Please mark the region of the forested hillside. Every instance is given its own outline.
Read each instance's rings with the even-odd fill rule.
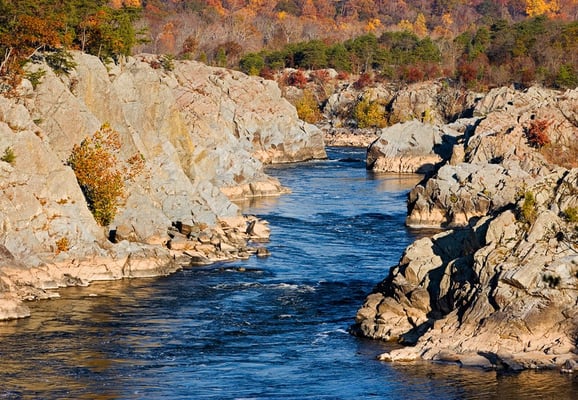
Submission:
[[[116,59],[120,56],[130,54],[133,47],[138,42],[138,33],[134,24],[140,19],[142,12],[140,1],[136,0],[115,1],[101,0],[0,0],[0,76],[14,78],[19,76],[25,63],[32,61],[43,52],[50,52],[45,61],[57,71],[65,72],[73,66],[65,50],[78,49],[91,54],[97,55],[103,59]]]
[[[74,48],[112,60],[135,51],[170,55],[179,58],[199,60],[211,65],[236,68],[252,74],[270,75],[270,71],[287,67],[311,69],[332,67],[339,71],[356,74],[369,73],[372,79],[411,82],[448,76],[464,86],[484,88],[513,82],[527,85],[537,83],[560,88],[578,86],[578,0],[392,0],[109,0],[40,0],[0,0],[0,75],[17,73],[25,62],[34,58],[38,50],[58,51],[51,61],[58,68],[67,68],[65,50]]]

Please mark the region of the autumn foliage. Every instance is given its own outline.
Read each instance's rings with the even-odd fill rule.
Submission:
[[[298,99],[295,105],[299,118],[307,122],[312,123],[317,123],[322,119],[322,115],[317,101],[313,93],[308,90],[304,90],[302,97]]]
[[[550,139],[547,133],[547,130],[551,124],[550,121],[539,119],[541,120],[533,120],[527,128],[526,127],[525,133],[529,144],[533,147],[540,148],[550,143]]]
[[[353,116],[359,128],[384,128],[387,124],[385,106],[374,100],[364,99],[359,101],[354,108]]]
[[[24,64],[42,57],[47,52],[62,54],[65,50],[77,49],[97,55],[103,59],[117,59],[121,56],[128,55],[139,41],[139,33],[134,26],[141,13],[140,1],[134,0],[114,1],[110,3],[106,0],[46,0],[42,1],[22,0],[0,0],[0,77],[13,78],[21,75]]]
[[[0,77],[21,73],[23,64],[32,60],[41,53],[78,49],[114,62],[134,51],[171,55],[185,59],[195,59],[213,65],[239,69],[253,75],[270,75],[284,68],[315,70],[330,68],[353,75],[371,74],[376,80],[410,82],[446,77],[451,82],[481,90],[491,87],[514,83],[526,86],[537,84],[563,89],[577,87],[578,80],[578,0],[479,0],[449,1],[394,0],[390,1],[346,0],[89,0],[0,0]]]
[[[144,166],[144,162],[140,154],[134,155],[125,163],[121,163],[118,157],[121,147],[121,143],[119,133],[111,128],[107,123],[90,137],[85,138],[79,145],[75,145],[68,160],[68,165],[72,168],[89,207],[95,219],[100,225],[105,226],[112,222],[116,214],[117,209],[125,194],[125,181],[133,178],[141,172]]]

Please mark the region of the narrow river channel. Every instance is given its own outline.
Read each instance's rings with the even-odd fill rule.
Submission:
[[[565,399],[578,398],[578,378],[551,372],[530,372],[507,374],[433,363],[387,364],[374,359],[388,345],[354,337],[347,332],[360,305],[373,286],[386,276],[389,268],[397,262],[405,247],[421,234],[404,227],[407,192],[421,177],[410,175],[375,175],[364,170],[364,149],[329,149],[330,160],[270,168],[269,172],[294,192],[279,198],[261,200],[243,205],[245,213],[255,214],[271,222],[270,257],[189,269],[165,278],[119,281],[61,290],[62,298],[31,304],[33,316],[25,320],[0,323],[0,399],[36,398],[41,399],[264,399]]]

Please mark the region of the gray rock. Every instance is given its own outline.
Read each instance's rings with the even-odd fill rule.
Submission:
[[[459,230],[450,231],[417,241],[406,250],[398,265],[392,268],[389,275],[377,288],[357,314],[355,332],[372,338],[392,340],[409,336],[414,347],[409,351],[420,358],[459,362],[463,365],[514,370],[562,367],[563,360],[578,361],[575,352],[575,336],[578,314],[574,306],[578,300],[578,255],[573,243],[576,239],[575,222],[567,221],[550,210],[552,203],[573,195],[569,188],[575,181],[578,170],[548,175],[528,186],[527,190],[536,194],[536,218],[532,223],[519,219],[525,201],[514,202],[515,210],[507,209],[489,217],[481,217],[477,222]],[[393,350],[385,359],[392,360],[409,358],[402,353],[397,354]]]
[[[435,170],[437,165],[451,157],[453,145],[457,142],[457,137],[461,134],[448,128],[442,128],[414,120],[409,122],[383,129],[379,138],[369,146],[367,154],[367,168],[379,172],[416,173],[430,173]]]

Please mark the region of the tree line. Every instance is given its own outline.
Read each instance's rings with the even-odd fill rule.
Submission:
[[[568,22],[578,19],[578,0],[335,0],[142,0],[143,13],[148,29],[148,43],[141,48],[144,52],[167,54],[201,60],[211,64],[233,67],[244,53],[263,50],[279,50],[288,44],[318,40],[334,43],[342,42],[369,33],[379,36],[385,31],[408,30],[422,38],[428,36],[435,40],[442,38],[454,38],[462,32],[503,20],[513,23],[529,18],[544,15],[551,19]]]
[[[264,50],[247,54],[240,59],[238,66],[245,73],[266,75],[284,68],[309,69],[324,69],[329,68],[356,74],[370,74],[376,79],[391,81],[413,82],[444,77],[466,86],[480,89],[514,83],[526,86],[536,84],[559,88],[572,88],[578,86],[578,22],[564,22],[543,15],[515,23],[500,20],[488,26],[481,26],[476,29],[466,31],[454,38],[439,38],[435,41],[429,37],[422,38],[408,30],[385,32],[378,36],[370,33],[340,43],[332,44],[319,40],[290,44],[279,50]]]
[[[65,71],[71,66],[65,50],[78,49],[105,59],[116,60],[135,51],[145,51],[187,59],[195,59],[214,65],[239,68],[248,73],[265,75],[282,68],[314,69],[331,68],[348,73],[369,74],[376,79],[409,82],[446,77],[471,87],[485,87],[516,82],[526,85],[536,83],[562,88],[578,86],[578,0],[438,0],[431,2],[416,0],[393,1],[333,0],[63,0],[0,0],[0,77],[18,76],[26,62],[42,57],[55,67]]]

